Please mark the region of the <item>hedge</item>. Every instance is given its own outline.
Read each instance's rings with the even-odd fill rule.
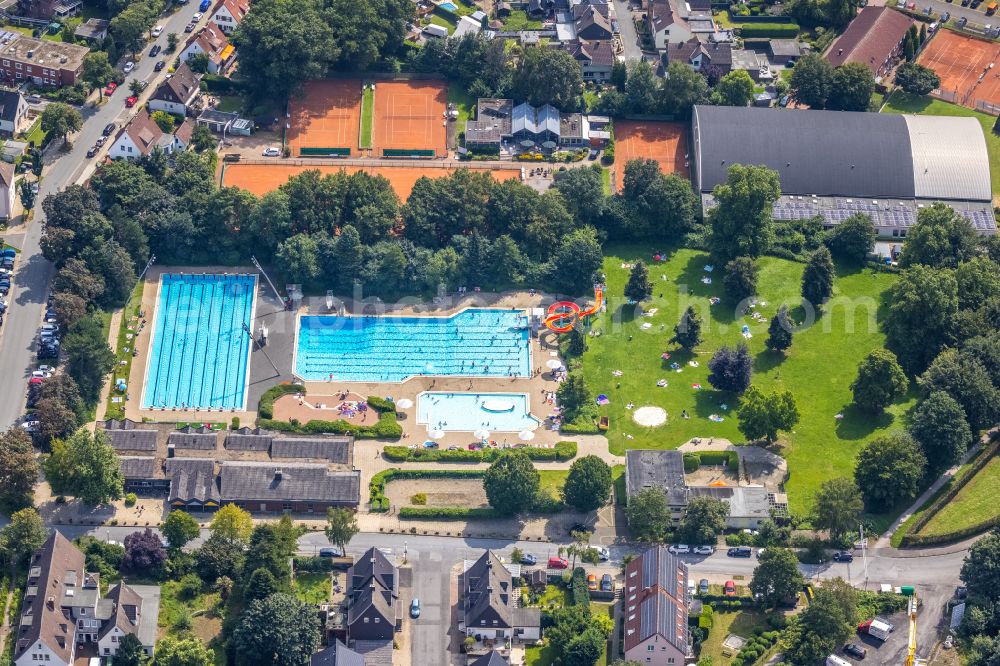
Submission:
[[[742,38],[753,37],[782,38],[794,38],[800,33],[800,25],[793,23],[757,23],[755,24],[742,24],[740,27],[740,34]]]
[[[407,479],[434,478],[480,478],[484,476],[485,470],[454,470],[446,469],[424,470],[405,470],[393,468],[376,473],[372,478],[369,485],[369,501],[371,505],[371,510],[377,512],[383,512],[388,510],[389,506],[388,498],[385,497],[385,486],[390,480]]]
[[[272,387],[263,393],[259,401],[258,408],[258,414],[261,419],[273,419],[273,406],[276,399],[284,395],[299,393],[305,393],[305,389],[304,385],[292,383],[293,384],[279,384]]]
[[[684,470],[688,473],[694,472],[702,465],[721,465],[725,464],[732,469],[738,469],[739,459],[736,450],[726,450],[724,451],[715,451],[693,452],[684,453],[683,458]]]
[[[331,421],[321,420],[311,420],[303,424],[295,420],[289,422],[263,418],[258,420],[258,426],[262,428],[284,432],[303,434],[314,434],[333,433],[353,436],[360,439],[372,439],[376,438],[391,439],[399,439],[402,435],[402,428],[397,421],[395,411],[393,407],[386,411],[382,411],[371,402],[376,398],[368,398],[368,404],[379,414],[377,422],[357,424],[341,419]]]
[[[400,519],[424,520],[461,520],[484,519],[493,519],[501,517],[495,510],[491,508],[437,507],[401,507],[398,514]]]
[[[757,605],[756,600],[751,596],[728,596],[721,594],[699,593],[694,596],[699,599],[705,604],[715,604],[724,603],[737,604],[741,606],[752,607]]]
[[[587,586],[586,573],[584,567],[576,567],[572,572],[569,589],[569,599],[570,605],[589,607],[590,599],[589,591]]]
[[[201,81],[207,91],[220,94],[231,94],[239,92],[240,88],[234,81],[224,76],[209,73],[205,73],[202,77]]]
[[[295,557],[293,560],[293,570],[297,572],[310,573],[323,573],[333,571],[334,567],[332,559],[327,557]]]
[[[463,449],[451,450],[435,448],[412,448],[404,446],[386,446],[383,451],[383,455],[392,462],[467,462],[474,463],[495,461],[505,449],[489,448],[475,450]],[[567,461],[577,456],[577,443],[570,441],[560,441],[551,449],[532,447],[523,447],[515,450],[525,453],[532,461]]]

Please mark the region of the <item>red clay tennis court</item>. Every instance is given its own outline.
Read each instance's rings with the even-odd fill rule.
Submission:
[[[343,170],[349,173],[365,171],[371,174],[384,176],[389,180],[400,199],[405,200],[409,195],[415,182],[422,176],[433,178],[444,176],[453,172],[455,168],[429,168],[425,166],[402,167],[397,166],[314,165],[249,164],[230,164],[225,166],[223,174],[223,184],[244,189],[258,196],[274,190],[286,182],[293,176],[310,169],[317,169],[324,175]],[[521,168],[501,169],[480,168],[471,166],[466,168],[477,171],[489,171],[497,181],[520,178]]]
[[[375,157],[392,156],[394,151],[434,151],[424,156],[444,156],[446,149],[445,113],[447,93],[443,81],[381,81],[376,83],[374,92],[373,147]]]
[[[641,158],[657,160],[662,171],[667,174],[675,173],[687,178],[689,174],[685,162],[687,133],[686,126],[681,123],[658,121],[623,121],[614,122],[615,150],[615,167],[617,187],[620,191],[623,186],[625,165],[628,161]]]
[[[973,109],[978,101],[996,105],[1000,104],[1000,67],[991,67],[995,63],[1000,64],[1000,47],[994,42],[960,35],[948,30],[940,30],[929,42],[918,59],[919,63],[934,70],[941,79],[940,90],[943,97]]]
[[[289,127],[286,134],[287,144],[291,147],[292,155],[298,157],[303,149],[349,149],[351,155],[358,155],[361,109],[362,88],[360,79],[345,80],[319,80],[306,82],[302,96],[293,96],[289,101]]]

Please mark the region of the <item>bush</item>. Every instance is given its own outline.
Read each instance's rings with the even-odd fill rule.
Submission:
[[[218,94],[233,94],[239,92],[239,86],[233,81],[226,77],[209,73],[205,73],[202,78],[202,83],[207,91]]]
[[[342,419],[332,421],[320,420],[311,420],[304,424],[274,420],[270,418],[262,418],[258,420],[258,424],[261,428],[285,432],[303,434],[323,434],[330,433],[354,436],[359,439],[399,439],[402,435],[402,427],[398,424],[394,407],[384,412],[370,402],[375,398],[368,398],[369,403],[379,414],[378,421],[372,424],[355,424]],[[264,400],[262,396],[260,411],[264,408]]]
[[[239,430],[240,426],[240,419],[238,416],[234,416],[231,420],[231,430]]]
[[[324,557],[295,557],[293,560],[293,570],[302,573],[323,573],[332,571],[334,569],[332,559]]]
[[[124,497],[124,503],[126,507],[130,507],[134,506],[137,502],[138,498],[135,493],[127,493]]]
[[[427,501],[426,493],[417,493],[411,496],[411,503],[415,505],[426,505]]]
[[[305,393],[305,387],[300,384],[280,384],[272,387],[263,393],[259,401],[258,408],[258,414],[260,419],[273,419],[273,405],[275,400],[284,395],[299,393]],[[238,419],[234,418],[234,422],[238,423]]]
[[[489,448],[476,450],[462,449],[452,450],[433,448],[420,448],[412,449],[406,446],[385,446],[383,453],[387,460],[394,462],[494,462],[505,449],[495,448]],[[557,442],[554,449],[549,449],[533,447],[522,447],[517,450],[526,454],[531,460],[540,461],[565,461],[574,458],[577,454],[577,443],[570,441]]]
[[[401,507],[397,516],[401,519],[422,520],[462,520],[485,519],[494,519],[501,516],[493,508],[437,507]]]
[[[583,567],[576,567],[573,571],[571,576],[569,590],[570,588],[570,605],[589,606],[590,598],[589,592],[587,587],[586,572]]]
[[[697,470],[700,466],[700,457],[694,453],[683,453],[683,464],[685,473],[691,473]]]
[[[546,514],[557,513],[564,509],[564,504],[561,499],[545,492],[539,492],[536,496],[530,511],[534,513]]]
[[[190,600],[195,598],[201,593],[203,583],[196,573],[190,573],[183,576],[179,581],[179,594],[182,598]]]

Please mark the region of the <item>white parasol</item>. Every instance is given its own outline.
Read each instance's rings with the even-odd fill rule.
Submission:
[[[546,367],[550,369],[560,369],[563,365],[561,361],[557,359],[551,359],[546,362]]]
[[[438,429],[433,429],[428,432],[428,437],[433,440],[437,440],[443,438],[445,435],[445,431]]]
[[[488,429],[479,429],[474,432],[474,436],[478,439],[485,440],[490,437],[491,433]]]
[[[535,434],[533,431],[527,430],[522,430],[518,435],[519,439],[523,441],[529,441],[535,438]]]
[[[413,407],[413,401],[409,399],[403,398],[395,403],[396,407],[400,409],[407,409]]]

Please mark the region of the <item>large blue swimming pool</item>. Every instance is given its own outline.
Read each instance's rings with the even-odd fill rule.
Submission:
[[[300,318],[296,349],[295,373],[308,381],[347,381],[398,382],[415,375],[437,375],[499,377],[508,376],[526,377],[530,372],[529,332],[524,311],[488,309],[468,309],[449,317],[374,317],[304,316]]]
[[[255,275],[211,275],[163,274],[161,281],[142,402],[142,408],[219,408],[241,410],[245,408],[247,370],[249,362],[250,340],[243,326],[251,326],[255,291]]]

